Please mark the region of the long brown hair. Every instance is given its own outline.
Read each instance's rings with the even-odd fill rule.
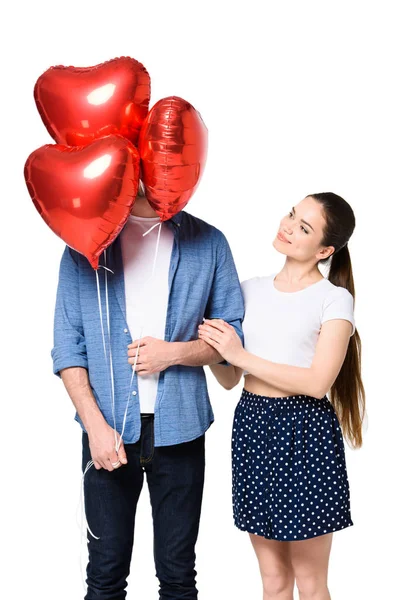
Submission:
[[[330,398],[342,427],[344,436],[352,447],[359,448],[362,444],[362,425],[365,414],[365,392],[361,375],[361,339],[356,328],[354,333],[350,338],[346,355],[340,371],[330,390]],[[321,244],[325,246],[332,246],[336,249],[331,256],[320,261],[323,264],[330,260],[330,265],[328,278],[334,285],[346,288],[352,295],[355,303],[355,289],[350,255],[347,243],[351,236],[355,227],[355,219],[353,211],[349,204],[341,197],[331,192],[313,194],[309,195],[322,205],[325,219],[324,235]]]

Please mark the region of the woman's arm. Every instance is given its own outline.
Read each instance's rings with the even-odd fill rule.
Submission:
[[[212,372],[222,387],[229,390],[235,387],[239,382],[244,371],[240,368],[232,365],[226,366],[218,364],[212,364],[214,365],[209,365]]]
[[[227,324],[218,322],[218,320],[208,321],[200,329],[202,338],[215,348],[228,362],[248,372],[263,381],[280,389],[289,389],[295,394],[303,394],[321,398],[329,391],[339,372],[345,358],[352,329],[352,325],[349,321],[342,319],[333,319],[323,323],[319,336],[313,361],[311,366],[307,368],[275,363],[256,356],[244,350],[233,329]]]
[[[331,388],[340,370],[345,358],[352,329],[352,324],[348,321],[340,319],[328,321],[322,325],[312,365],[307,368],[275,363],[260,358],[247,352],[241,355],[237,364],[242,368],[247,370],[256,377],[279,388],[291,390],[295,394],[303,394],[318,398],[323,398]]]

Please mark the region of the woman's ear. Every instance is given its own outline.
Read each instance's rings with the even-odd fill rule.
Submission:
[[[325,247],[320,250],[317,255],[318,260],[321,260],[326,259],[330,256],[335,252],[335,248],[332,246],[327,246],[329,247]]]

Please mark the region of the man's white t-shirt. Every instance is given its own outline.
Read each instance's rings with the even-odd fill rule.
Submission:
[[[168,282],[169,268],[174,238],[173,233],[165,224],[162,225],[155,271],[151,278],[159,228],[155,228],[143,238],[143,234],[159,221],[159,217],[142,217],[130,215],[121,233],[121,245],[124,273],[127,324],[133,341],[141,337],[149,336],[164,340],[169,293]],[[153,413],[158,385],[159,373],[147,375],[135,375],[137,379],[141,413]]]
[[[354,309],[354,298],[347,289],[333,284],[325,278],[298,291],[292,292],[281,292],[274,286],[274,279],[277,273],[271,275],[251,278],[241,283],[245,306],[245,314],[242,326],[246,351],[273,362],[301,367],[311,367],[322,323],[332,319],[347,319],[352,325],[352,336],[355,330]]]

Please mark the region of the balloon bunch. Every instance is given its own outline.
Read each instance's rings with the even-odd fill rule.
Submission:
[[[24,174],[29,193],[37,210],[49,227],[71,247],[86,256],[93,268],[97,270],[100,255],[114,241],[127,221],[137,194],[140,178],[144,185],[147,199],[163,222],[184,208],[199,184],[205,166],[207,151],[207,129],[198,111],[189,103],[181,98],[173,96],[159,100],[150,111],[150,76],[142,64],[131,57],[120,57],[92,67],[82,68],[58,66],[51,67],[40,76],[35,85],[34,96],[39,113],[48,131],[57,144],[44,145],[31,153],[25,164]]]

